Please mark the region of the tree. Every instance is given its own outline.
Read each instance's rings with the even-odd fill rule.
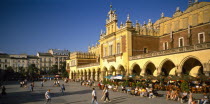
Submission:
[[[67,71],[66,70],[66,62],[63,62],[61,68],[61,76],[64,77],[68,77],[69,75]]]
[[[64,77],[69,77],[69,73],[66,71],[62,73],[61,76]]]
[[[61,70],[61,74],[62,73],[66,72],[66,62],[62,62]]]
[[[10,73],[14,73],[14,71],[12,67],[10,66],[6,68],[6,71]]]
[[[24,76],[25,75],[26,75],[25,69],[22,67],[17,68],[19,69],[19,73]]]
[[[181,90],[183,91],[187,91],[188,93],[189,89],[189,83],[187,81],[183,81],[181,84]]]
[[[32,79],[38,75],[38,71],[39,71],[37,67],[36,68],[35,64],[32,64],[28,66],[28,68],[27,75]]]
[[[57,65],[53,65],[51,69],[51,70],[48,71],[48,74],[54,74],[54,75],[58,73],[58,66]]]

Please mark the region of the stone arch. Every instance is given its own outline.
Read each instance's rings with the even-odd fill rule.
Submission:
[[[161,69],[159,71],[161,75],[166,76],[168,76],[170,72],[170,70],[171,72],[173,68],[177,68],[176,67],[174,63],[171,59],[165,58],[167,59],[165,59],[161,62],[159,68]],[[173,74],[175,74],[174,72]]]
[[[109,72],[109,76],[110,75],[116,76],[116,70],[114,66],[110,66],[109,70],[108,74]]]
[[[102,70],[103,72],[103,76],[108,76],[108,71],[107,67],[104,66]]]
[[[144,75],[153,75],[154,71],[155,73],[156,68],[154,64],[155,63],[153,63],[150,61],[149,61],[145,64],[144,69],[144,73],[145,71]]]
[[[116,74],[119,75],[124,75],[125,77],[126,73],[124,66],[120,64],[120,66],[119,64],[117,70]]]
[[[199,70],[198,74],[203,74],[203,65],[199,58],[198,58],[194,56],[187,56],[189,57],[185,57],[181,62],[180,65],[180,69],[182,73],[182,74],[189,75],[192,69],[198,66],[201,66],[197,68],[200,68],[197,70]]]
[[[141,72],[141,70],[140,66],[136,63],[135,63],[133,64],[132,64],[131,69],[131,73],[129,74],[134,75],[140,76]]]

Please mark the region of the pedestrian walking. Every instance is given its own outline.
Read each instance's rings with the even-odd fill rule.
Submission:
[[[109,103],[110,101],[111,103],[109,96],[108,88],[106,86],[105,89],[103,93],[105,97],[104,100],[105,103],[108,98]]]
[[[93,88],[92,95],[92,99],[91,104],[94,104],[95,101],[95,104],[98,104],[97,99],[95,88]]]
[[[57,83],[60,88],[60,83],[58,79]]]
[[[61,91],[62,95],[64,95],[65,87],[63,83],[61,86]]]
[[[2,86],[2,94],[1,92],[2,96],[6,95],[6,90],[5,86]]]
[[[41,81],[41,87],[43,87],[43,81]]]
[[[45,104],[51,103],[51,102],[50,89],[47,90],[49,91],[46,91],[45,95],[46,103]]]
[[[29,91],[33,91],[33,84],[31,84],[29,89],[31,90]]]

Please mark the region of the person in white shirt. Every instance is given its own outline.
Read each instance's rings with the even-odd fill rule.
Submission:
[[[45,93],[46,103],[44,104],[48,104],[48,102],[51,103],[51,102],[50,89],[47,89],[49,90]]]
[[[91,104],[94,104],[95,101],[95,104],[98,104],[97,99],[95,88],[93,88],[92,95],[92,99]]]

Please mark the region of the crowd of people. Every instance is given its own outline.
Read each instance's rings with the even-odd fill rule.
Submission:
[[[178,101],[182,103],[184,103],[188,102],[188,104],[208,104],[209,102],[209,96],[207,93],[203,93],[203,97],[200,99],[194,99],[193,96],[193,92],[189,91],[181,91],[179,87],[169,87],[172,89],[167,89],[165,94],[159,94],[157,88],[155,88],[155,84],[153,85],[149,84],[145,84],[147,85],[142,87],[135,86],[137,87],[129,87],[121,85],[115,84],[117,85],[110,84],[106,84],[102,83],[102,81],[97,82],[89,80],[85,80],[87,81],[82,81],[80,82],[81,86],[85,86],[93,88],[92,89],[92,98],[91,103],[94,104],[98,104],[96,90],[95,88],[99,87],[97,88],[100,90],[102,90],[101,98],[100,99],[105,102],[111,102],[110,98],[110,94],[109,91],[124,93],[126,93],[133,96],[137,96],[151,98],[166,96],[165,97],[166,100],[171,100]],[[20,81],[20,87],[26,88],[30,88],[28,89],[33,92],[35,85],[33,80],[27,87],[27,83],[30,83],[26,80],[22,80],[24,81]],[[60,81],[57,79],[55,79],[55,80],[51,82],[53,87],[57,87],[60,88],[61,94],[64,95],[65,89],[65,85],[63,84],[60,85]],[[48,89],[45,94],[46,104],[50,103],[51,102],[51,98],[50,89]],[[5,86],[2,86],[2,91],[1,95],[4,96],[6,95],[6,90]],[[44,85],[45,81],[44,80],[39,82],[41,83],[40,86],[41,88],[45,86]],[[64,80],[65,83],[69,81]],[[98,86],[96,86],[96,82],[97,84]],[[167,86],[171,86],[170,84]],[[35,87],[39,87],[38,85]]]

